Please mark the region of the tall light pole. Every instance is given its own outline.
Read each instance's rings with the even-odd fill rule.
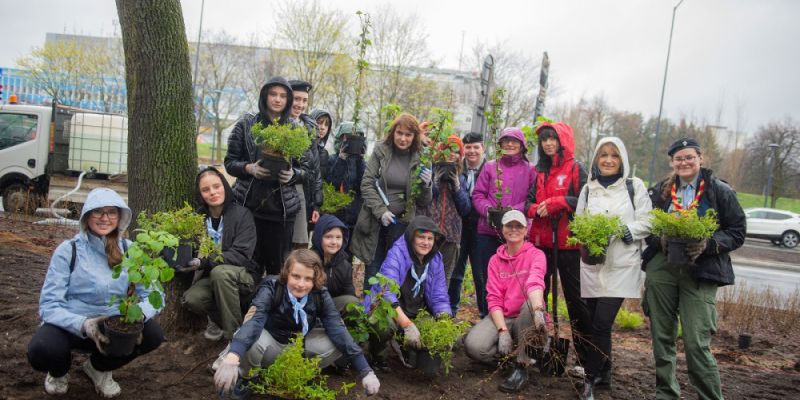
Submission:
[[[769,161],[767,183],[765,190],[764,204],[764,208],[766,208],[768,203],[768,199],[771,195],[773,176],[774,160],[775,162],[776,152],[780,145],[772,143],[768,145],[768,147],[772,153]]]
[[[199,61],[200,44],[202,32],[202,25],[204,9],[204,0],[202,0],[201,5],[201,10],[198,37],[196,48],[195,61],[194,69],[193,88],[193,94],[195,94],[197,82],[197,80],[199,73],[198,67]],[[199,136],[200,131],[200,127],[202,120],[202,97],[201,100],[201,109],[198,110],[198,119],[196,131],[196,136]]]
[[[684,0],[680,0],[674,7],[673,10],[671,26],[669,38],[667,54],[660,101],[659,112],[657,122],[655,135],[653,143],[653,149],[648,178],[648,185],[652,186],[654,184],[655,164],[657,154],[661,119],[663,108],[664,95],[671,49],[671,45],[674,28],[675,17],[677,9]]]

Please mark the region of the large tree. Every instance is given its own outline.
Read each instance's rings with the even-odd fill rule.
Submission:
[[[178,208],[187,200],[192,198],[194,179],[197,168],[191,75],[188,46],[180,2],[176,0],[116,0],[121,27],[125,57],[129,118],[128,154],[129,204],[135,214],[143,210],[158,211]],[[173,330],[188,320],[177,301],[186,284],[179,281],[175,290],[169,290],[165,315],[162,319],[167,330]]]

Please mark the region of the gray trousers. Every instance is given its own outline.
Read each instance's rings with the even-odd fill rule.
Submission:
[[[271,336],[267,330],[262,330],[260,337],[248,350],[245,355],[241,358],[239,367],[241,376],[246,376],[252,367],[266,367],[272,364],[278,356],[288,345],[279,343]],[[343,355],[330,340],[323,327],[315,327],[304,337],[305,357],[317,357],[321,358],[319,365],[320,369],[331,365]]]
[[[244,267],[223,264],[213,267],[208,277],[200,279],[184,293],[183,302],[192,312],[207,316],[223,330],[225,339],[230,340],[235,332],[242,323],[243,316],[240,299],[250,295],[254,289],[254,284],[252,276]]]
[[[293,235],[292,240],[292,244],[303,244],[308,245],[309,241],[307,215],[306,204],[303,186],[302,184],[297,184],[295,185],[300,201],[300,209],[295,218]]]
[[[496,364],[501,356],[497,349],[499,335],[498,331],[490,315],[488,315],[471,329],[465,339],[465,347],[466,353],[470,358],[483,363],[492,364]],[[527,354],[524,344],[529,333],[533,331],[533,317],[529,301],[526,300],[517,318],[505,317],[506,326],[510,326],[510,331],[515,344],[515,349],[512,354],[516,353],[516,361],[520,363],[530,364],[530,359]]]
[[[458,259],[460,243],[456,242],[445,242],[440,248],[439,250],[442,255],[442,259],[444,267],[446,282],[448,285],[454,269],[456,263]]]

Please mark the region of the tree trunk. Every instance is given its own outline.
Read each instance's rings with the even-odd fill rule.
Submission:
[[[176,0],[116,0],[121,28],[125,58],[129,127],[128,144],[129,204],[135,215],[144,210],[151,212],[180,208],[184,201],[192,199],[194,180],[197,168],[191,77],[188,46],[180,2]],[[197,324],[198,319],[180,306],[180,298],[190,282],[179,279],[167,285],[167,304],[160,317],[166,332],[188,329]]]

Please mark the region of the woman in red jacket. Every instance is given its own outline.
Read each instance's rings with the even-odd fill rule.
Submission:
[[[568,223],[574,213],[579,194],[587,179],[587,173],[584,167],[574,159],[574,141],[572,128],[563,122],[543,123],[537,130],[539,142],[536,184],[529,193],[527,211],[528,217],[533,219],[529,240],[536,246],[543,250],[547,258],[547,273],[545,277],[545,300],[549,292],[551,276],[557,265],[571,322],[573,338],[577,355],[577,363],[573,371],[576,376],[583,378],[583,365],[587,357],[588,336],[591,331],[591,319],[587,305],[581,300],[580,275],[580,255],[577,247],[567,245]]]

